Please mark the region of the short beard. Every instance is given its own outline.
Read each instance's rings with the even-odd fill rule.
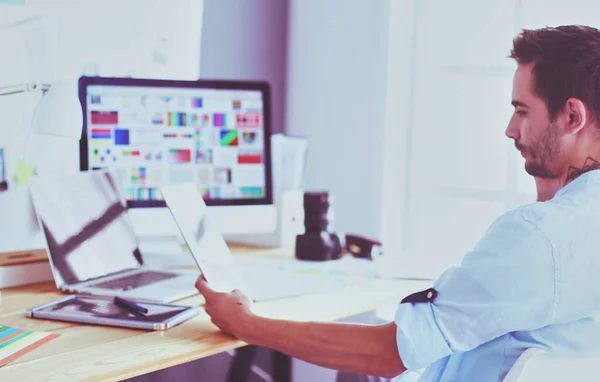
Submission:
[[[560,145],[558,139],[558,127],[555,122],[550,122],[545,131],[541,133],[538,142],[535,143],[529,151],[531,158],[530,162],[526,162],[525,169],[529,174],[535,177],[547,179],[554,179],[560,175],[557,174],[549,168],[549,162],[550,162],[558,157],[560,153]]]

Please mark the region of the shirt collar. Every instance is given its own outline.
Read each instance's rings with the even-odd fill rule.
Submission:
[[[555,197],[560,196],[568,192],[580,189],[580,188],[589,183],[595,183],[600,184],[600,170],[592,170],[583,174],[578,177],[573,181],[562,188],[556,192]]]

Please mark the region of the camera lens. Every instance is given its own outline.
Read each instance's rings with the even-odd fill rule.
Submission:
[[[296,237],[296,258],[303,260],[311,260],[324,261],[338,258],[342,252],[343,245],[339,235],[334,232],[333,222],[334,220],[333,204],[334,200],[333,196],[327,192],[306,192],[304,195],[304,217],[305,233]]]
[[[323,215],[319,215],[305,214],[305,218],[304,222],[305,226],[305,232],[314,232],[316,233],[324,231],[329,232],[333,231],[334,227],[333,226],[333,220],[330,212]]]
[[[323,231],[330,232],[334,229],[333,224],[334,216],[332,207],[333,197],[327,192],[308,192],[304,194],[305,231],[318,233]]]

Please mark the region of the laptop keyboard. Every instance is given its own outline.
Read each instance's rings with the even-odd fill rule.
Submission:
[[[95,284],[89,284],[89,286],[106,289],[115,290],[131,290],[154,283],[170,279],[178,276],[178,274],[152,271],[146,271],[146,272],[134,274],[132,275],[107,281],[103,281]]]

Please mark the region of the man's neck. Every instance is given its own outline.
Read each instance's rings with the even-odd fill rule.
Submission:
[[[561,179],[564,179],[563,186],[568,184],[576,179],[585,173],[594,170],[600,169],[600,153],[594,153],[593,155],[589,155],[585,156],[585,159],[582,159],[583,156],[579,156],[579,158],[572,161],[571,165],[568,166],[566,173]]]

